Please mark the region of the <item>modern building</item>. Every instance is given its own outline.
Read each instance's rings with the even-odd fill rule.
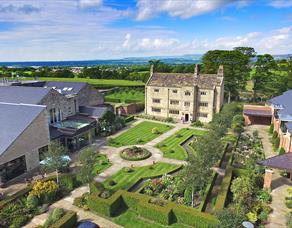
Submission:
[[[0,87],[0,121],[1,125],[0,132],[0,181],[7,181],[25,172],[33,170],[38,167],[43,154],[47,149],[50,141],[55,140],[59,141],[69,152],[73,152],[83,147],[92,143],[97,134],[97,121],[110,107],[104,105],[103,95],[97,90],[86,83],[64,82],[51,82],[33,81],[35,82],[13,83],[7,83]]]
[[[218,69],[217,74],[202,74],[199,69],[199,65],[195,65],[194,73],[159,73],[153,71],[153,66],[151,66],[150,77],[145,86],[145,114],[157,117],[166,118],[170,117],[176,120],[181,120],[185,122],[197,121],[206,122],[211,121],[215,113],[219,112],[223,104],[224,96],[224,73],[222,64]]]
[[[292,90],[288,90],[281,95],[273,98],[268,101],[271,107],[272,111],[272,122],[274,125],[274,129],[278,134],[280,138],[280,147],[284,148],[286,152],[292,152]]]

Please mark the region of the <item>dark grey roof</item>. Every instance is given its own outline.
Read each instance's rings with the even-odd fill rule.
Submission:
[[[281,95],[273,98],[268,101],[276,107],[280,108],[280,110],[278,112],[280,119],[285,120],[290,120],[292,117],[292,90],[288,90]]]
[[[8,103],[0,103],[0,155],[4,153],[9,147],[19,136],[33,121],[45,108],[45,106],[35,105],[14,104]]]
[[[272,114],[271,110],[259,110],[253,109],[255,110],[249,109],[244,109],[243,112],[245,115],[259,116],[263,116],[270,117],[272,116]]]
[[[49,88],[35,87],[15,86],[0,86],[0,102],[13,103],[35,104],[40,104],[41,100],[49,93],[51,89]]]
[[[81,106],[80,105],[79,110],[81,113],[85,113],[89,115],[90,116],[97,118],[101,118],[104,113],[108,110],[112,110],[108,107],[101,107],[85,106]]]
[[[88,84],[84,82],[69,82],[51,81],[46,81],[44,85],[42,86],[46,87],[50,87],[53,88],[57,90],[61,93],[65,95],[73,94],[77,94]]]
[[[260,165],[269,167],[274,168],[285,170],[289,170],[289,172],[292,168],[292,153],[286,153],[282,155],[279,155],[272,157],[269,158],[261,161],[257,161],[258,164]]]
[[[288,122],[286,123],[285,124],[287,129],[292,135],[292,122]]]

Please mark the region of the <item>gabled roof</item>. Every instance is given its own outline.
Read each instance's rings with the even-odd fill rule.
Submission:
[[[268,101],[269,102],[276,108],[279,108],[278,114],[281,120],[287,121],[291,121],[292,119],[292,90],[288,90],[281,95],[273,98]]]
[[[51,89],[49,88],[35,87],[15,86],[0,86],[0,102],[14,103],[33,104],[40,104],[43,98],[47,96]]]
[[[44,85],[42,86],[47,87],[53,88],[55,89],[62,94],[66,95],[73,94],[78,94],[81,90],[87,86],[87,83],[83,82],[69,82],[51,81],[46,81]]]
[[[84,113],[88,114],[88,115],[98,119],[102,117],[102,115],[108,110],[112,110],[108,107],[102,107],[86,106],[80,106],[79,109],[80,113]]]
[[[10,146],[24,131],[38,116],[44,109],[45,111],[45,106],[38,105],[16,104],[6,103],[0,102],[0,155],[2,155]]]
[[[201,74],[197,77],[192,73],[158,73],[154,72],[147,85],[150,86],[174,87],[189,86],[194,86],[198,85],[201,88],[207,88],[211,89],[215,86],[220,86],[222,82],[223,78],[221,77],[217,77],[217,74]]]
[[[292,170],[292,153],[286,153],[282,155],[278,155],[261,161],[256,162],[260,165],[269,167],[274,168],[286,170]]]

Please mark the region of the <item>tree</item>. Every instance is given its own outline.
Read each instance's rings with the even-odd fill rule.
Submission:
[[[287,75],[288,73],[287,77],[288,81],[287,84],[288,88],[286,89],[292,89],[292,57],[291,55],[287,62]]]
[[[228,228],[241,227],[242,225],[242,223],[245,219],[245,217],[243,213],[238,213],[238,209],[236,212],[234,209],[230,208],[225,208],[217,213],[218,218],[220,222],[220,227]]]
[[[86,149],[80,154],[80,158],[79,158],[82,165],[80,171],[79,169],[78,178],[83,183],[89,183],[94,177],[93,169],[95,164],[97,160],[98,154],[94,151],[95,150],[91,147]]]
[[[272,82],[273,82],[273,78],[274,72],[273,72],[277,67],[277,65],[273,57],[274,56],[272,56],[268,54],[263,54],[265,55],[259,55],[257,56],[257,60],[255,63],[255,72],[252,77],[254,86],[253,85],[254,96],[254,100],[256,97],[258,92],[264,92],[266,95],[269,91],[268,90],[270,87],[270,90],[274,88],[275,88],[275,86]]]
[[[57,183],[59,183],[59,175],[58,175],[60,170],[67,165],[68,165],[68,160],[67,162],[64,158],[64,155],[66,155],[65,148],[59,143],[55,142],[51,142],[51,143],[48,148],[48,150],[44,155],[45,159],[44,168],[50,170],[55,170],[56,172]]]
[[[224,71],[225,89],[229,94],[229,91],[231,95],[234,99],[238,95],[239,91],[245,89],[246,82],[249,76],[250,69],[249,64],[249,56],[244,54],[238,50],[233,50],[229,51],[225,50],[212,50],[205,53],[202,59],[203,63],[203,69],[204,73],[217,73],[219,65],[224,65]]]
[[[243,54],[245,55],[251,60],[252,57],[253,59],[256,55],[255,49],[251,47],[235,47],[234,50],[239,51]]]

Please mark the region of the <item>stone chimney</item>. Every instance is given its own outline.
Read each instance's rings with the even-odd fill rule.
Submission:
[[[152,63],[150,66],[150,76],[152,76],[154,72],[154,65]]]
[[[220,65],[217,72],[217,76],[220,77],[224,77],[224,69],[223,65]]]
[[[199,78],[200,70],[200,66],[201,65],[197,64],[195,66],[194,74],[195,78]]]

